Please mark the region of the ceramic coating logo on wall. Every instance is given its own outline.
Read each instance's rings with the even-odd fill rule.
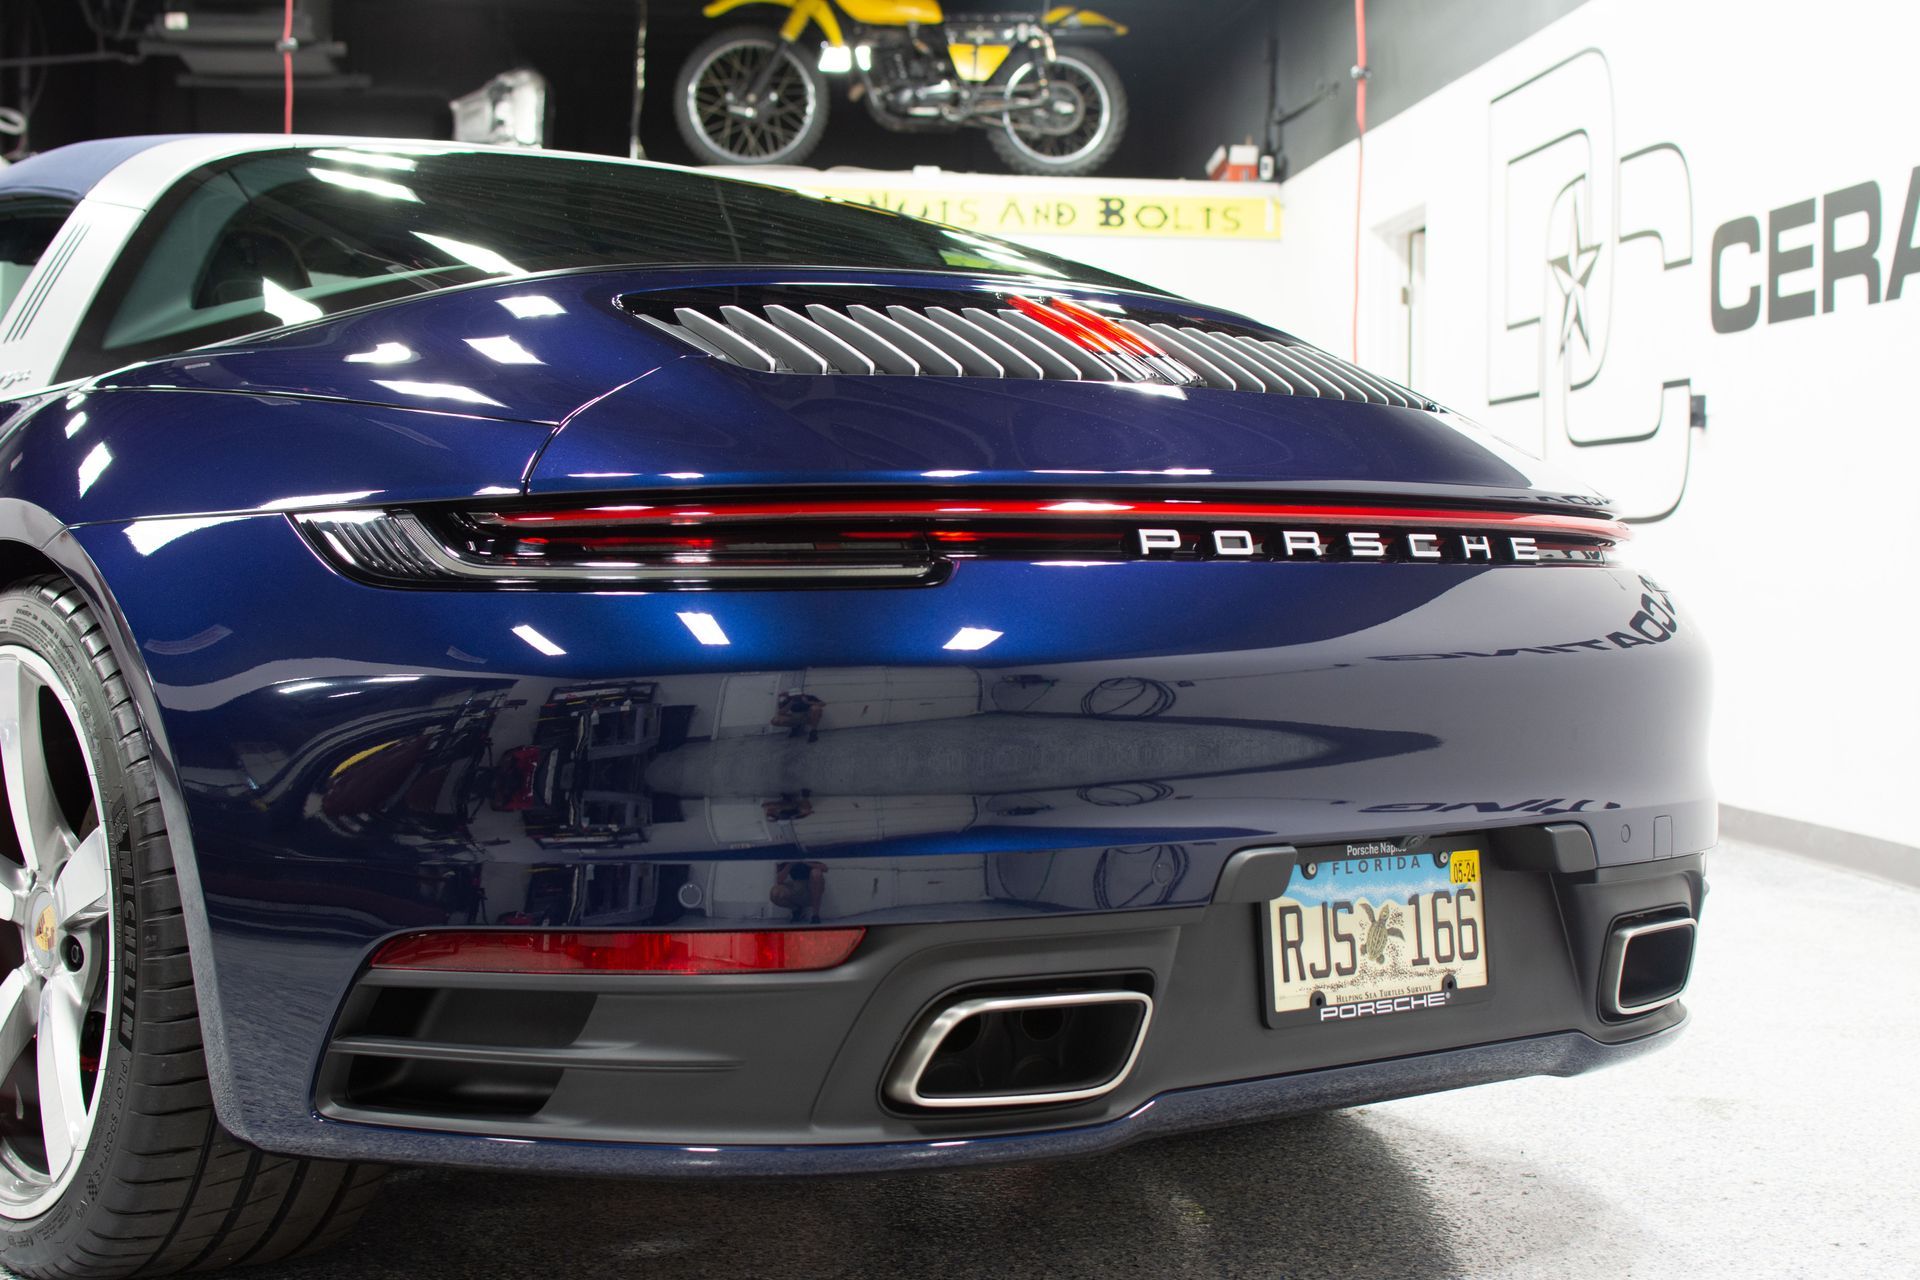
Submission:
[[[1587,49],[1494,98],[1489,109],[1489,274],[1488,397],[1491,424],[1548,458],[1570,463],[1613,500],[1628,519],[1656,520],[1672,512],[1684,491],[1690,448],[1690,362],[1671,330],[1672,317],[1687,313],[1687,283],[1694,257],[1692,187],[1685,155],[1671,142],[1657,142],[1620,153],[1611,70],[1601,51]]]

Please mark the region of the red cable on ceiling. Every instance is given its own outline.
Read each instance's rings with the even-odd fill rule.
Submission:
[[[285,0],[283,32],[279,47],[283,60],[284,90],[283,132],[290,135],[293,131],[294,83],[293,58],[293,29],[295,0]]]
[[[1355,363],[1359,362],[1358,337],[1362,243],[1362,199],[1364,187],[1364,146],[1368,76],[1365,11],[1365,0],[1355,0],[1355,17],[1357,58],[1353,73],[1356,81],[1356,99],[1355,116],[1357,125],[1355,211],[1352,299],[1351,357]]]

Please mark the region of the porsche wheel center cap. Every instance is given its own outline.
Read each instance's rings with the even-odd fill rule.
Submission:
[[[26,918],[30,957],[34,967],[44,972],[50,972],[59,964],[55,948],[58,930],[54,902],[51,893],[43,891],[31,897]]]

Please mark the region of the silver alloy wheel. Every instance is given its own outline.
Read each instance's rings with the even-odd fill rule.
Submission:
[[[69,1185],[84,1159],[101,1106],[107,1055],[113,1043],[115,961],[110,858],[95,763],[75,709],[74,694],[41,655],[20,646],[0,645],[0,765],[19,862],[0,856],[0,912],[18,931],[18,963],[0,979],[0,1218],[27,1219],[45,1212]]]
[[[794,152],[803,142],[819,108],[813,80],[783,45],[753,38],[743,38],[713,49],[708,59],[688,77],[684,107],[686,116],[717,151],[744,161],[772,163]],[[778,58],[763,101],[747,102],[745,93],[767,58]]]
[[[1071,163],[1100,149],[1111,131],[1114,113],[1113,103],[1102,77],[1070,53],[1060,53],[1049,66],[1049,82],[1055,82],[1048,106],[1039,110],[1050,113],[1057,102],[1076,102],[1080,110],[1069,124],[1047,120],[1039,125],[1022,124],[1012,111],[1002,120],[1005,133],[1014,146],[1042,165],[1057,166]],[[1010,93],[1034,71],[1030,61],[1013,71],[1005,84]]]

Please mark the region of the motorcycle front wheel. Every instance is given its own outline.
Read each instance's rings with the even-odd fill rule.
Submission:
[[[801,164],[818,145],[827,126],[828,88],[825,78],[797,47],[781,40],[773,29],[737,26],[718,33],[694,49],[679,75],[674,101],[676,123],[683,138],[700,163],[739,165]],[[775,61],[763,92],[753,96],[752,87],[771,59]]]
[[[1089,50],[1060,50],[1047,70],[1051,97],[1046,107],[1009,114],[987,132],[990,143],[1001,160],[1016,172],[1052,176],[1073,176],[1094,173],[1116,152],[1127,126],[1128,110],[1125,93],[1116,70],[1107,59]],[[1033,77],[1034,65],[1025,61],[1006,78],[1009,92]]]

